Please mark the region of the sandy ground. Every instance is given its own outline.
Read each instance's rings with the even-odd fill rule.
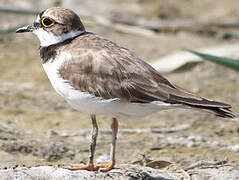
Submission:
[[[36,37],[31,34],[9,34],[0,36],[0,123],[0,168],[11,167],[17,165],[24,165],[29,166],[51,164],[62,164],[86,162],[88,157],[89,132],[91,125],[89,115],[74,111],[64,100],[55,93],[42,69],[38,53],[39,42]],[[116,153],[117,163],[131,163],[140,158],[142,154],[154,159],[166,160],[176,163],[182,167],[186,167],[190,164],[199,160],[219,160],[228,159],[230,163],[237,165],[239,161],[239,122],[221,119],[210,114],[187,110],[180,110],[176,109],[157,113],[142,119],[121,119]],[[152,38],[117,32],[103,27],[83,19],[88,30],[99,34],[133,50],[142,58],[149,61],[171,52],[185,48],[195,49],[212,45],[227,44],[238,41],[230,39],[224,40],[220,38],[201,35],[189,32],[167,33],[159,33],[156,37]],[[210,99],[226,102],[232,105],[235,115],[239,113],[239,85],[238,73],[223,67],[207,62],[203,62],[193,67],[177,72],[165,75],[170,81]],[[222,1],[206,1],[198,6],[196,1],[184,2],[178,6],[171,1],[162,4],[152,12],[153,3],[144,1],[132,1],[128,7],[125,0],[121,2],[122,7],[128,8],[116,9],[117,1],[108,1],[104,2],[109,5],[106,12],[102,10],[105,14],[113,12],[122,14],[127,17],[155,19],[159,17],[176,18],[171,10],[176,8],[175,12],[179,18],[193,18],[203,20],[233,19],[239,12],[234,9],[238,6],[238,2],[229,3]],[[19,16],[0,13],[0,20],[6,28],[29,23],[34,20],[35,16]],[[110,133],[101,132],[99,136],[96,153],[96,157],[105,157],[109,152],[111,137]],[[187,128],[170,133],[166,131],[159,133],[146,132],[128,133],[123,129],[156,129],[163,130],[173,128],[180,128],[183,124]],[[99,129],[110,129],[110,117],[98,116]],[[215,2],[217,8],[211,9]],[[211,10],[210,12],[205,10],[204,6]],[[88,4],[90,13],[92,5]],[[141,14],[142,8],[145,7],[145,11]],[[183,9],[183,4],[188,6]],[[197,14],[201,8],[202,12]]]

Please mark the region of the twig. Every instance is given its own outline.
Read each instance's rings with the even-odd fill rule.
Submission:
[[[203,168],[207,167],[206,168],[210,166],[214,166],[214,167],[219,165],[222,166],[220,165],[224,165],[228,162],[227,158],[226,160],[224,160],[216,162],[212,162],[203,160],[195,163],[195,164],[192,165],[187,168],[183,169],[186,171],[199,167],[205,167]]]
[[[112,21],[108,18],[106,18],[102,16],[93,16],[95,17],[91,17],[95,22],[103,26],[110,28],[119,32],[121,32],[129,34],[134,34],[149,37],[153,38],[154,37],[158,35],[154,32],[148,29],[143,28],[138,26],[130,26],[126,24],[114,23],[116,22]]]
[[[177,127],[172,128],[154,129],[149,128],[147,129],[121,129],[120,128],[119,133],[126,134],[132,134],[153,133],[158,133],[156,134],[163,133],[172,133],[182,131],[184,131],[190,128],[191,125],[187,124],[184,124]],[[89,130],[83,130],[71,132],[69,131],[52,131],[52,130],[48,132],[49,136],[59,135],[60,136],[67,137],[78,136],[82,136],[90,134],[91,131]],[[110,134],[112,133],[111,130],[104,129],[99,131],[101,132],[99,133],[104,134]]]
[[[0,12],[10,13],[19,14],[32,15],[36,15],[42,12],[42,9],[24,9],[20,8],[8,7],[0,6]],[[92,19],[93,19],[93,16],[89,16],[85,14],[81,14],[80,16],[82,17],[86,17]]]
[[[155,37],[157,31],[158,32],[170,32],[185,31],[204,32],[215,33],[216,29],[214,28],[239,28],[239,23],[237,22],[222,23],[206,22],[195,22],[195,20],[168,20],[160,20],[154,21],[144,20],[138,21],[134,20],[124,19],[112,16],[106,17],[100,16],[98,15],[92,16],[81,14],[79,15],[82,17],[86,17],[93,20],[97,23],[115,30],[125,33],[136,34],[151,37]],[[0,12],[12,13],[21,14],[28,14],[33,15],[38,14],[42,11],[38,9],[33,10],[29,9],[21,9],[17,8],[7,7],[0,6]]]
[[[28,14],[33,15],[38,14],[42,11],[35,9],[36,10],[26,9],[16,8],[10,7],[6,7],[0,6],[0,12],[10,13],[21,14]]]
[[[0,35],[3,35],[11,33],[16,32],[16,29],[20,27],[23,27],[21,26],[16,26],[18,27],[11,28],[4,30],[0,30]]]
[[[172,133],[177,132],[184,131],[190,128],[192,126],[189,124],[184,124],[179,126],[171,128],[166,128],[157,130],[155,129],[151,130],[152,133]]]
[[[211,31],[211,28],[239,28],[239,24],[238,21],[232,22],[224,22],[220,23],[210,22],[202,22],[196,21],[192,19],[186,19],[166,20],[150,20],[152,21],[146,20],[136,21],[134,20],[126,19],[115,17],[109,17],[109,18],[112,22],[117,23],[124,24],[132,26],[137,26],[142,28],[149,29],[156,31],[164,32],[189,31]]]

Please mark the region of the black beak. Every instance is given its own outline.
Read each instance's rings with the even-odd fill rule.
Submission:
[[[29,25],[25,26],[17,29],[16,32],[17,33],[31,32],[37,28],[32,24]]]

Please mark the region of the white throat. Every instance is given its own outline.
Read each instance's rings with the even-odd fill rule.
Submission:
[[[85,31],[75,31],[64,34],[60,36],[55,36],[53,33],[49,32],[46,31],[41,28],[37,29],[32,32],[38,37],[40,41],[40,45],[43,46],[47,46],[58,43],[62,42],[68,39],[73,38],[83,33],[85,33]]]

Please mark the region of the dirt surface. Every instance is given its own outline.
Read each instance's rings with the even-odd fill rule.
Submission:
[[[233,179],[239,179],[239,174],[238,167],[226,164],[216,164],[201,162],[200,167],[196,166],[193,167],[187,172],[181,169],[176,165],[161,161],[152,161],[154,162],[145,167],[137,165],[131,165],[127,164],[125,165],[121,165],[114,169],[106,173],[104,172],[75,171],[69,171],[69,170],[54,166],[48,166],[26,167],[15,167],[11,169],[6,169],[0,170],[0,174],[3,180],[8,179],[30,180],[35,179],[42,179],[53,180],[57,179],[66,180],[70,179],[73,180],[85,179],[96,180],[100,179],[109,180],[123,180],[134,180],[138,179],[149,180],[191,180],[214,179],[218,180]],[[162,167],[155,166],[157,164]],[[153,163],[155,167],[152,167]]]
[[[0,35],[0,122],[0,167],[27,166],[65,164],[87,162],[88,156],[89,135],[91,127],[90,115],[74,111],[62,98],[55,93],[42,68],[38,52],[39,42],[33,34],[13,34]],[[142,154],[153,159],[158,159],[173,162],[184,169],[194,162],[202,160],[221,160],[228,159],[229,163],[237,166],[239,162],[239,122],[219,118],[210,114],[189,110],[176,109],[168,111],[159,112],[142,119],[120,119],[119,132],[116,152],[117,164],[131,163],[141,158]],[[80,6],[78,1],[75,7],[89,14],[93,13],[107,16],[111,14],[132,18],[136,20],[144,18],[149,20],[158,19],[191,18],[197,20],[231,20],[239,15],[238,9],[239,2],[235,1],[212,0],[196,1],[180,1],[180,4],[175,1],[157,1],[132,0],[128,5],[128,1],[105,0],[96,5],[100,8],[95,9],[92,1],[86,1]],[[229,44],[239,40],[228,39],[188,32],[168,33],[160,33],[153,38],[140,36],[118,32],[98,25],[93,22],[83,19],[88,30],[110,39],[134,51],[145,60],[149,61],[183,48],[195,49],[201,47],[206,47],[219,44]],[[164,75],[171,81],[202,96],[231,104],[235,114],[239,114],[239,82],[238,73],[223,67],[208,62],[204,62],[182,71]],[[30,23],[36,18],[32,15],[14,15],[0,12],[0,20],[4,26],[0,27],[4,29]],[[109,153],[111,137],[110,132],[104,131],[99,134],[96,157],[107,158]],[[97,116],[100,130],[110,130],[110,117]],[[25,7],[34,8],[35,6],[27,1],[22,1]],[[13,1],[7,1],[6,5],[21,6]],[[180,127],[175,131],[163,131],[165,130]],[[149,129],[162,130],[159,132],[154,132]],[[179,128],[183,125],[188,128]],[[138,133],[134,129],[139,129]],[[150,131],[140,131],[146,129]],[[239,57],[238,53],[235,57]]]

